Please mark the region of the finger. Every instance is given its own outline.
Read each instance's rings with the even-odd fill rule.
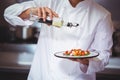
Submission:
[[[42,12],[41,8],[36,9],[38,10],[38,14],[39,18],[42,18]]]
[[[76,59],[72,59],[72,58],[69,60],[76,61]]]
[[[46,11],[48,12],[51,17],[58,17],[58,15],[54,10],[53,12],[50,8],[46,7]]]
[[[82,59],[79,61],[83,64],[88,65],[89,64],[89,60],[87,59]]]
[[[59,17],[57,13],[53,11],[54,12],[52,12],[54,17]]]
[[[82,63],[83,62],[82,59],[76,59],[76,61]]]
[[[53,17],[52,10],[47,7],[45,9],[48,14],[48,15],[50,18],[51,20]]]
[[[81,59],[77,59],[71,58],[70,60],[78,62],[83,62],[83,60]]]
[[[46,13],[44,6],[43,8],[42,6],[42,15],[43,21],[46,21],[47,16]]]

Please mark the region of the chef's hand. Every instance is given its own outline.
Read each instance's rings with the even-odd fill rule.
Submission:
[[[23,19],[29,19],[30,17],[30,13],[32,13],[34,15],[38,16],[39,18],[43,18],[44,22],[49,15],[50,19],[52,19],[54,17],[58,17],[58,14],[49,8],[47,7],[33,7],[35,8],[30,8],[22,12],[19,16],[20,17]]]
[[[70,59],[70,60],[78,62],[84,65],[89,65],[89,59]]]

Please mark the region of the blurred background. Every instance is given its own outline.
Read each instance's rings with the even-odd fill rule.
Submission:
[[[31,64],[36,46],[39,34],[40,34],[40,28],[38,27],[29,27],[29,25],[26,29],[24,26],[21,26],[15,27],[6,22],[3,16],[5,8],[15,3],[20,3],[24,1],[29,1],[27,0],[0,0],[0,80],[26,80]],[[112,19],[114,26],[115,30],[113,36],[113,40],[114,44],[113,45],[112,52],[113,54],[111,55],[110,62],[108,66],[106,66],[105,70],[98,73],[95,74],[97,74],[96,78],[98,79],[96,80],[120,80],[119,75],[120,77],[120,62],[119,64],[120,58],[120,0],[94,0],[98,3],[110,11],[112,15]],[[96,16],[97,18],[97,15]]]

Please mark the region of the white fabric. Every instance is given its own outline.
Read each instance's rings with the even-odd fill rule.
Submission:
[[[42,24],[40,35],[38,41],[37,47],[31,68],[28,78],[28,80],[95,80],[95,73],[104,69],[105,65],[107,65],[111,54],[112,40],[112,35],[113,31],[111,19],[111,16],[109,12],[99,5],[91,0],[86,0],[81,2],[74,8],[70,5],[69,0],[34,0],[34,2],[32,2],[35,6],[44,6],[44,5],[49,7],[56,11],[59,15],[61,17],[62,17],[64,21],[79,23],[79,25],[76,29],[76,27],[69,28],[65,26],[62,26],[62,28],[58,28],[53,26],[49,26],[49,28],[46,24]],[[70,61],[72,60],[58,58],[54,56],[54,53],[60,51],[69,50],[73,48],[80,48],[86,50],[95,50],[101,54],[98,57],[89,59],[89,66],[84,65],[77,62]],[[13,6],[12,8],[16,8],[21,7],[23,8],[18,10],[19,9],[14,10],[9,7],[6,10],[4,15],[7,21],[15,25],[23,25],[21,24],[27,25],[26,22],[18,17],[16,16],[24,10],[27,9],[28,3],[31,6],[28,7],[32,7],[31,3],[28,2],[26,3],[18,4]],[[10,13],[9,11],[13,11],[15,13]]]

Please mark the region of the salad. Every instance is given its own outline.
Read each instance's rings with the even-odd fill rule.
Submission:
[[[70,49],[72,50],[68,50],[63,53],[63,55],[74,56],[85,56],[90,54],[91,53],[87,50],[77,49]]]

